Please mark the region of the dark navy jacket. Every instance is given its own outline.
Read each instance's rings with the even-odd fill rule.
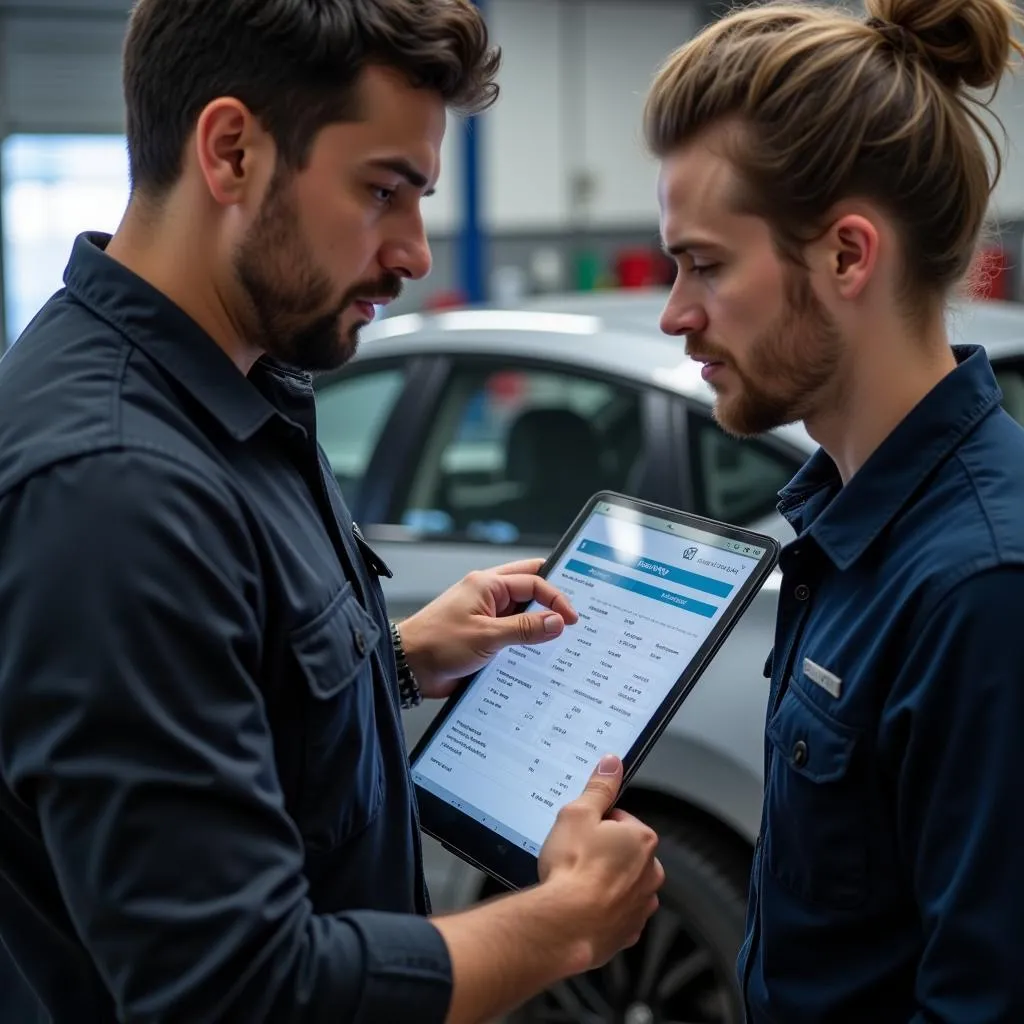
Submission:
[[[387,619],[374,558],[358,537],[317,439],[310,378],[262,360],[247,379],[182,310],[103,253],[105,235],[78,239],[60,293],[47,304],[0,366],[0,936],[57,1024],[113,1022],[321,1022],[444,1021],[452,975],[445,944],[430,923]]]
[[[747,933],[739,964],[750,1024],[1020,1024],[1024,1019],[1024,430],[999,407],[1001,396],[983,350],[957,349],[958,367],[906,418],[844,488],[825,453],[815,455],[783,494],[781,508],[798,534],[782,556],[783,582],[771,674],[763,829],[755,853]]]

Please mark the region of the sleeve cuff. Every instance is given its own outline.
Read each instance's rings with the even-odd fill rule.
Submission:
[[[365,982],[359,1020],[370,1022],[409,1020],[414,1015],[418,1024],[444,1024],[450,1006],[453,984],[452,967],[448,948],[441,935],[427,918],[373,911],[356,911],[345,914],[345,918],[360,936],[365,953]]]

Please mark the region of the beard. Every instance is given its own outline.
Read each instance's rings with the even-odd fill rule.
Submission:
[[[359,320],[344,331],[342,323],[345,311],[360,299],[397,299],[403,285],[400,277],[389,273],[372,282],[362,282],[337,296],[328,276],[319,268],[301,234],[299,214],[288,185],[291,177],[280,169],[274,175],[258,215],[234,254],[234,270],[248,305],[246,325],[249,340],[269,356],[298,369],[313,372],[332,370],[351,360],[358,348],[358,331],[366,322]]]
[[[739,381],[739,386],[718,387],[712,382],[717,394],[713,414],[722,429],[735,437],[749,437],[766,433],[778,427],[807,419],[837,385],[838,373],[843,357],[842,338],[834,320],[813,292],[805,272],[795,269],[787,272],[785,306],[781,315],[753,344],[744,366],[694,336],[687,337],[687,347],[704,359],[723,363]]]

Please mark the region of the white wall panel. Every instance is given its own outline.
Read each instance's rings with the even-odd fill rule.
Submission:
[[[589,0],[583,8],[582,33],[583,118],[583,145],[580,169],[590,174],[594,187],[590,224],[605,226],[657,222],[656,165],[643,150],[641,116],[646,94],[656,70],[670,52],[687,41],[699,28],[694,8],[682,3],[668,5],[650,0],[633,0],[623,4]]]
[[[992,200],[992,217],[1002,219],[1024,219],[1024,70],[1018,68],[1017,75],[1007,75],[1002,82],[992,107],[993,112],[998,115],[1006,131],[1007,141],[1005,146],[1003,171]],[[997,133],[997,137],[1002,143],[1002,136]]]
[[[440,233],[455,230],[460,218],[458,197],[462,194],[461,179],[462,170],[461,147],[462,125],[460,119],[450,115],[441,152],[441,172],[435,195],[424,200],[422,206],[425,224],[429,232]]]
[[[496,106],[483,118],[482,158],[483,198],[487,226],[495,230],[539,228],[544,229],[563,227],[567,216],[566,140],[565,105],[562,80],[563,4],[551,0],[492,0],[487,9],[489,27],[503,51],[503,69],[500,76],[501,94]]]

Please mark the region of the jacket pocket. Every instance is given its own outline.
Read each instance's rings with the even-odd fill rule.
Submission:
[[[299,699],[302,703],[302,771],[296,808],[296,820],[307,846],[314,852],[330,851],[364,828],[379,811],[382,801],[383,768],[376,723],[373,656],[380,639],[380,628],[361,606],[348,582],[317,617],[290,633],[290,647],[298,672]]]
[[[858,731],[832,719],[811,704],[792,678],[778,709],[768,726],[767,735],[774,749],[767,780],[768,824],[764,853],[771,876],[809,902],[840,909],[857,907],[867,899],[869,890],[867,872],[868,823],[864,802],[868,798],[857,778]]]

